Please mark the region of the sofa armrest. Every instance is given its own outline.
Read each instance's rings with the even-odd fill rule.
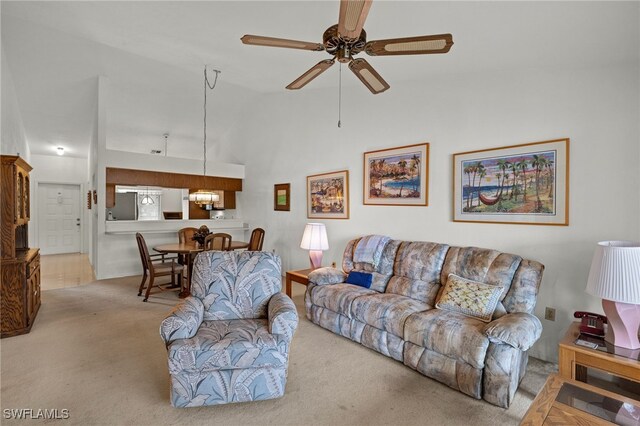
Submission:
[[[290,342],[297,327],[298,323],[298,314],[294,303],[290,297],[283,293],[277,293],[272,296],[268,303],[268,313],[269,331],[271,334],[282,335],[288,343]]]
[[[542,325],[539,319],[533,315],[526,313],[519,312],[505,315],[487,324],[485,332],[491,342],[499,344],[506,344],[523,351],[527,351],[540,337],[542,329]]]
[[[204,306],[200,299],[191,296],[182,300],[162,322],[160,328],[160,334],[166,345],[177,339],[183,339],[193,337],[199,328],[203,320]]]
[[[308,276],[310,282],[316,285],[329,285],[334,284],[343,283],[347,277],[345,273],[335,268],[329,267],[322,267],[311,272]]]

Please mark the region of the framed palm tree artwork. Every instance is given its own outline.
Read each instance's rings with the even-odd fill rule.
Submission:
[[[458,153],[453,155],[453,220],[459,222],[475,222],[565,226],[569,224],[569,138]]]
[[[374,151],[364,153],[363,202],[366,205],[408,206],[428,206],[429,143],[412,145]]]

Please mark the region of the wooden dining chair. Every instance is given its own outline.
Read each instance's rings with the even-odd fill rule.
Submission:
[[[186,227],[178,230],[178,235],[179,243],[184,244],[195,244],[195,241],[192,239],[194,235],[198,230],[197,228],[193,227]],[[185,258],[187,257],[179,253],[177,262],[182,265],[185,265]]]
[[[168,258],[163,254],[158,254],[150,255],[144,238],[141,233],[136,233],[136,240],[138,245],[143,271],[143,275],[139,290],[138,296],[141,296],[146,284],[146,290],[143,302],[147,302],[151,291],[152,287],[157,287],[162,291],[166,290],[155,283],[156,277],[167,276],[171,276],[171,280],[169,284],[170,287],[175,286],[175,289],[180,290],[182,286],[182,267],[175,262],[176,258]],[[147,277],[150,281],[147,283]]]
[[[231,247],[232,236],[228,234],[224,233],[215,233],[207,236],[204,241],[204,250],[207,251],[213,250],[220,251],[230,251]]]
[[[262,251],[265,233],[264,229],[260,228],[255,228],[252,232],[247,250],[250,251]]]
[[[180,229],[178,232],[179,243],[193,244],[193,241],[192,239],[194,235],[198,230],[198,229],[194,227],[187,227]]]

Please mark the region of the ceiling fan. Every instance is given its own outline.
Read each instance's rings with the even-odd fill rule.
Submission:
[[[325,51],[334,57],[330,59],[322,60],[286,87],[291,90],[296,90],[303,87],[333,65],[336,59],[341,63],[348,63],[351,70],[370,91],[374,94],[382,93],[390,87],[387,83],[365,59],[352,57],[363,51],[372,56],[410,55],[447,53],[453,44],[452,34],[429,35],[412,37],[367,41],[363,26],[373,0],[341,0],[338,24],[329,27],[323,34],[323,43],[317,43],[252,35],[244,35],[241,39],[244,44],[318,51]]]

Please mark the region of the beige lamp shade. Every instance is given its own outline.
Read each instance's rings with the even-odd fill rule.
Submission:
[[[598,243],[592,262],[586,290],[588,293],[606,300],[631,304],[640,304],[640,242],[624,241],[604,241]]]

